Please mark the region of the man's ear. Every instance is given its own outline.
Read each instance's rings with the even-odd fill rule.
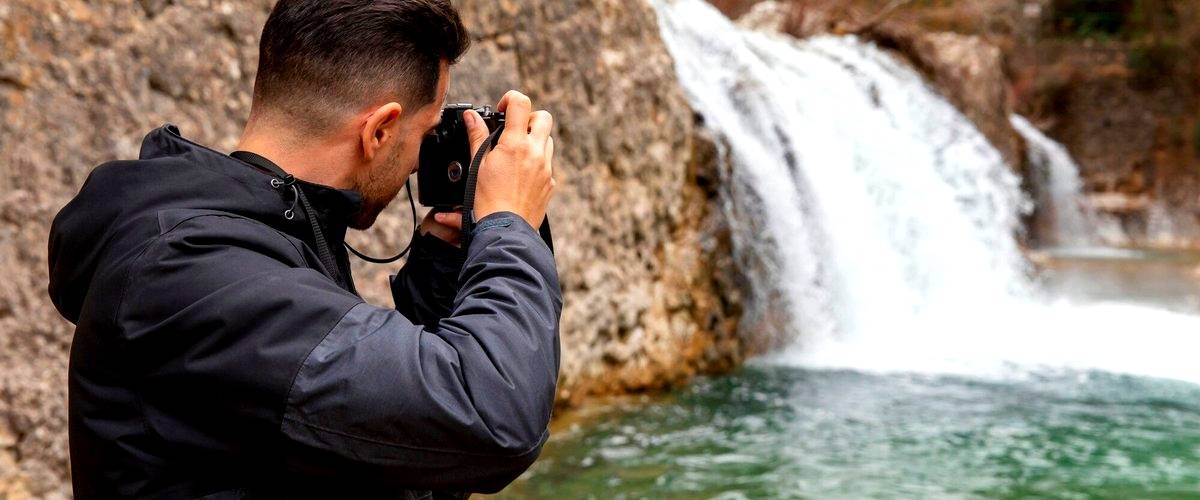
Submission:
[[[395,102],[390,102],[375,109],[367,115],[361,131],[362,150],[364,155],[364,160],[368,162],[372,161],[385,145],[394,140],[398,140],[400,128],[399,124],[404,110],[402,106]]]

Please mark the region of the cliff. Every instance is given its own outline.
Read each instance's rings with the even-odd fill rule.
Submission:
[[[454,72],[453,99],[491,104],[508,88],[521,88],[557,116],[559,195],[551,208],[565,297],[560,401],[569,405],[595,394],[649,390],[685,381],[695,373],[726,370],[743,358],[742,345],[734,332],[740,310],[728,248],[728,234],[716,205],[720,196],[715,148],[698,127],[676,83],[670,59],[659,38],[652,10],[640,0],[528,0],[516,1],[464,0],[459,2],[477,43]],[[51,217],[73,195],[94,165],[113,159],[136,157],[141,136],[166,121],[178,124],[186,136],[224,151],[233,148],[249,107],[257,50],[256,38],[272,2],[200,0],[14,0],[0,4],[0,234],[0,418],[0,498],[52,497],[69,495],[66,420],[66,371],[72,328],[57,315],[46,296],[46,237]],[[413,228],[400,209],[388,212],[376,228],[351,240],[372,253],[383,254],[403,246]],[[386,276],[399,267],[358,264],[355,276],[369,301],[387,305]]]

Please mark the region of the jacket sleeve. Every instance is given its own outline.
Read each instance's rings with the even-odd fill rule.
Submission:
[[[316,476],[363,479],[400,488],[482,492],[497,492],[528,468],[547,439],[559,362],[558,330],[562,301],[553,255],[531,227],[514,214],[496,214],[476,235],[467,253],[450,313],[436,326],[419,327],[397,310],[368,305],[312,270],[296,264],[301,250],[257,223],[182,223],[142,257],[152,265],[130,289],[122,316],[132,355],[145,365],[143,385],[150,430],[183,450],[208,451],[235,443],[266,447],[279,446],[269,435],[280,436],[291,468]]]
[[[559,364],[558,325],[562,302],[553,256],[534,230],[513,214],[499,214],[484,222],[467,253],[450,313],[437,326],[421,328],[397,311],[361,304],[351,308],[304,360],[288,396],[282,427],[286,436],[300,444],[376,466],[411,479],[410,487],[497,492],[534,462],[547,436]]]
[[[398,311],[415,324],[437,326],[438,322],[450,315],[459,289],[459,279],[466,256],[466,251],[449,244],[432,235],[422,235],[418,232],[414,236],[412,251],[403,268],[391,279],[391,289],[394,303]]]

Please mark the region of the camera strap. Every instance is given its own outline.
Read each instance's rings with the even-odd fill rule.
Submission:
[[[345,247],[350,253],[367,262],[377,264],[387,264],[395,262],[407,255],[411,249],[414,241],[410,240],[409,244],[398,254],[390,258],[377,258],[366,255],[354,248],[347,242],[343,243]],[[409,201],[413,222],[414,232],[419,231],[419,223],[410,180],[406,180],[405,186]]]
[[[473,158],[467,173],[464,197],[461,244],[463,249],[468,248],[477,223],[474,213],[474,208],[478,171],[486,154],[492,149],[495,142],[504,129],[500,127],[491,133],[480,147]],[[543,221],[539,229],[539,234],[550,250],[554,252],[553,240],[548,215]]]
[[[475,218],[474,211],[478,172],[484,158],[492,148],[496,140],[504,129],[500,126],[488,136],[476,152],[469,167],[465,183],[461,241],[463,248],[468,248],[477,222]]]

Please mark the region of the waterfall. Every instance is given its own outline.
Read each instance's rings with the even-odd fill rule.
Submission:
[[[771,281],[789,300],[791,328],[810,341],[835,332],[870,329],[909,319],[931,303],[945,304],[984,293],[998,296],[1027,292],[1025,262],[1012,235],[1019,228],[1019,216],[1028,206],[1019,189],[1019,180],[1006,166],[1001,156],[962,114],[929,88],[918,74],[871,45],[852,38],[825,37],[799,42],[785,38],[738,30],[718,12],[697,0],[661,4],[662,24],[682,82],[708,125],[719,131],[737,168],[732,183],[735,221],[756,220],[763,229],[739,234],[735,243],[743,261],[751,256],[774,265],[760,267],[754,282]]]
[[[744,333],[755,336],[771,354],[767,361],[822,368],[1008,375],[1016,367],[1100,369],[1200,381],[1200,368],[1187,355],[1200,346],[1197,317],[1123,304],[1075,305],[1040,293],[1015,236],[1033,205],[1020,191],[1020,180],[972,123],[928,85],[913,69],[872,45],[852,37],[820,37],[799,41],[786,36],[742,30],[702,0],[651,0],[686,96],[725,149],[722,156],[730,161],[725,212],[734,230],[734,257],[751,284]],[[1130,331],[1142,331],[1136,343],[1125,337]]]
[[[1079,175],[1079,167],[1065,147],[1044,134],[1023,117],[1013,114],[1010,119],[1014,128],[1026,141],[1031,174],[1038,178],[1034,183],[1038,205],[1044,207],[1046,234],[1039,235],[1044,242],[1056,247],[1083,248],[1117,244],[1124,240],[1119,224],[1114,220],[1104,218],[1088,207],[1083,197],[1083,184]]]

